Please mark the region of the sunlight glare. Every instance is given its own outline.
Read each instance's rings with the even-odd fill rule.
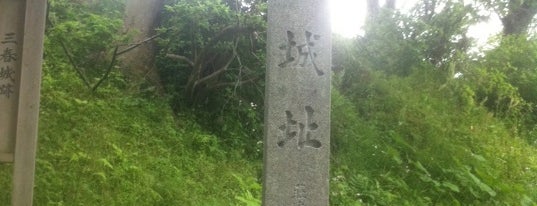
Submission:
[[[367,13],[367,3],[363,0],[329,0],[330,4],[332,31],[335,33],[347,38],[355,37],[364,34],[363,27]],[[471,26],[467,35],[476,39],[477,39],[477,45],[480,46],[487,45],[487,41],[490,36],[501,32],[502,26],[497,15],[492,15],[489,21],[482,22],[478,24]],[[396,0],[396,8],[403,13],[408,12],[415,6],[418,0]],[[384,6],[384,0],[379,0],[380,4]],[[472,3],[470,0],[464,1],[468,4]]]
[[[330,0],[332,31],[345,37],[349,38],[354,37],[363,33],[362,27],[365,20],[366,12],[366,8],[365,1],[355,0]]]

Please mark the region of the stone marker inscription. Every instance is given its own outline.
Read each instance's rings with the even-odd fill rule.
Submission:
[[[14,158],[14,154],[18,105],[18,96],[21,62],[21,48],[23,34],[22,32],[24,24],[24,2],[19,0],[0,0],[0,106],[1,110],[0,115],[0,162],[13,162]]]
[[[37,138],[41,73],[46,12],[46,0],[0,0],[0,130],[0,162],[13,163],[13,180],[11,204],[15,206],[24,205],[32,205],[34,183],[35,161]]]
[[[328,205],[329,187],[330,84],[331,70],[331,35],[327,5],[328,0],[273,0],[268,2],[268,22],[265,118],[263,201],[263,205],[272,206],[290,205],[299,206]]]

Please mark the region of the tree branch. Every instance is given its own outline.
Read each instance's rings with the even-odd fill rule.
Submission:
[[[249,79],[243,80],[239,80],[239,82],[226,82],[217,84],[214,86],[210,88],[214,88],[213,89],[222,87],[231,86],[239,85],[239,86],[244,84],[253,82],[258,80],[260,77],[256,76],[258,77],[253,77]]]
[[[232,49],[232,53],[231,57],[229,57],[228,61],[219,69],[211,74],[195,81],[194,84],[193,88],[194,88],[198,87],[196,86],[204,82],[212,79],[216,77],[220,74],[227,70],[228,68],[235,59],[236,57],[239,61],[240,64],[240,59],[241,58],[237,57],[237,52],[236,50],[238,46],[238,38],[236,37],[234,41],[234,44]]]
[[[191,60],[188,58],[184,56],[173,54],[166,54],[165,56],[169,58],[178,60],[185,61],[187,63],[192,67],[194,67],[195,63]]]
[[[216,77],[225,71],[226,71],[230,64],[232,63],[236,56],[236,54],[233,54],[228,60],[225,65],[221,67],[221,68],[211,74],[204,77],[200,79],[195,81],[194,85],[194,89],[195,88],[200,84],[207,81],[212,79]]]
[[[93,86],[92,91],[93,92],[95,92],[100,85],[104,82],[104,80],[108,79],[109,75],[111,72],[115,64],[116,60],[119,55],[118,50],[119,47],[117,45],[114,50],[113,56],[111,61],[108,67],[106,72],[103,76],[98,82],[98,83]]]
[[[63,40],[59,39],[59,42],[62,48],[70,63],[76,72],[87,88],[91,88],[91,86],[89,82],[85,76],[82,72],[78,67],[72,56],[69,51]]]
[[[147,43],[148,42],[158,37],[161,34],[157,34],[155,35],[154,35],[150,37],[143,40],[142,41],[135,44],[133,44],[129,47],[117,53],[117,56],[121,55],[130,51],[142,45]]]

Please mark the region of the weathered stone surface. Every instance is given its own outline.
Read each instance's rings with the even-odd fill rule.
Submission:
[[[12,162],[15,147],[16,125],[17,117],[20,75],[22,44],[25,11],[24,6],[24,1],[16,0],[0,0],[0,107],[2,112],[0,112],[0,162]]]
[[[269,4],[268,19],[267,60],[265,114],[264,165],[264,179],[263,204],[269,206],[277,206],[292,205],[301,206],[328,205],[329,191],[330,107],[331,49],[331,35],[328,11],[328,0],[271,0]]]
[[[41,73],[46,11],[46,0],[0,0],[0,106],[2,110],[0,114],[0,162],[13,162],[13,178],[12,205],[32,205],[34,183],[35,161],[37,138]]]

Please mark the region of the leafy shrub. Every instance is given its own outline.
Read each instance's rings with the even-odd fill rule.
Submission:
[[[477,104],[461,105],[455,95],[462,94],[457,78],[443,87],[429,77],[434,72],[420,72],[404,78],[395,77],[389,78],[371,75],[368,92],[356,95],[351,101],[335,92],[333,97],[332,136],[334,144],[332,191],[332,203],[346,204],[387,205],[422,205],[485,204],[489,205],[522,204],[521,200],[528,201],[537,194],[534,192],[536,172],[530,172],[537,164],[531,154],[536,150],[527,144],[510,128]]]
[[[80,1],[52,0],[49,3],[49,11],[47,17],[48,26],[46,30],[45,53],[50,69],[54,71],[54,75],[62,75],[58,69],[70,69],[75,71],[78,79],[87,87],[94,90],[101,85],[103,80],[109,78],[110,72],[116,67],[118,50],[119,46],[126,43],[128,36],[120,33],[123,26],[123,20],[124,0]]]

